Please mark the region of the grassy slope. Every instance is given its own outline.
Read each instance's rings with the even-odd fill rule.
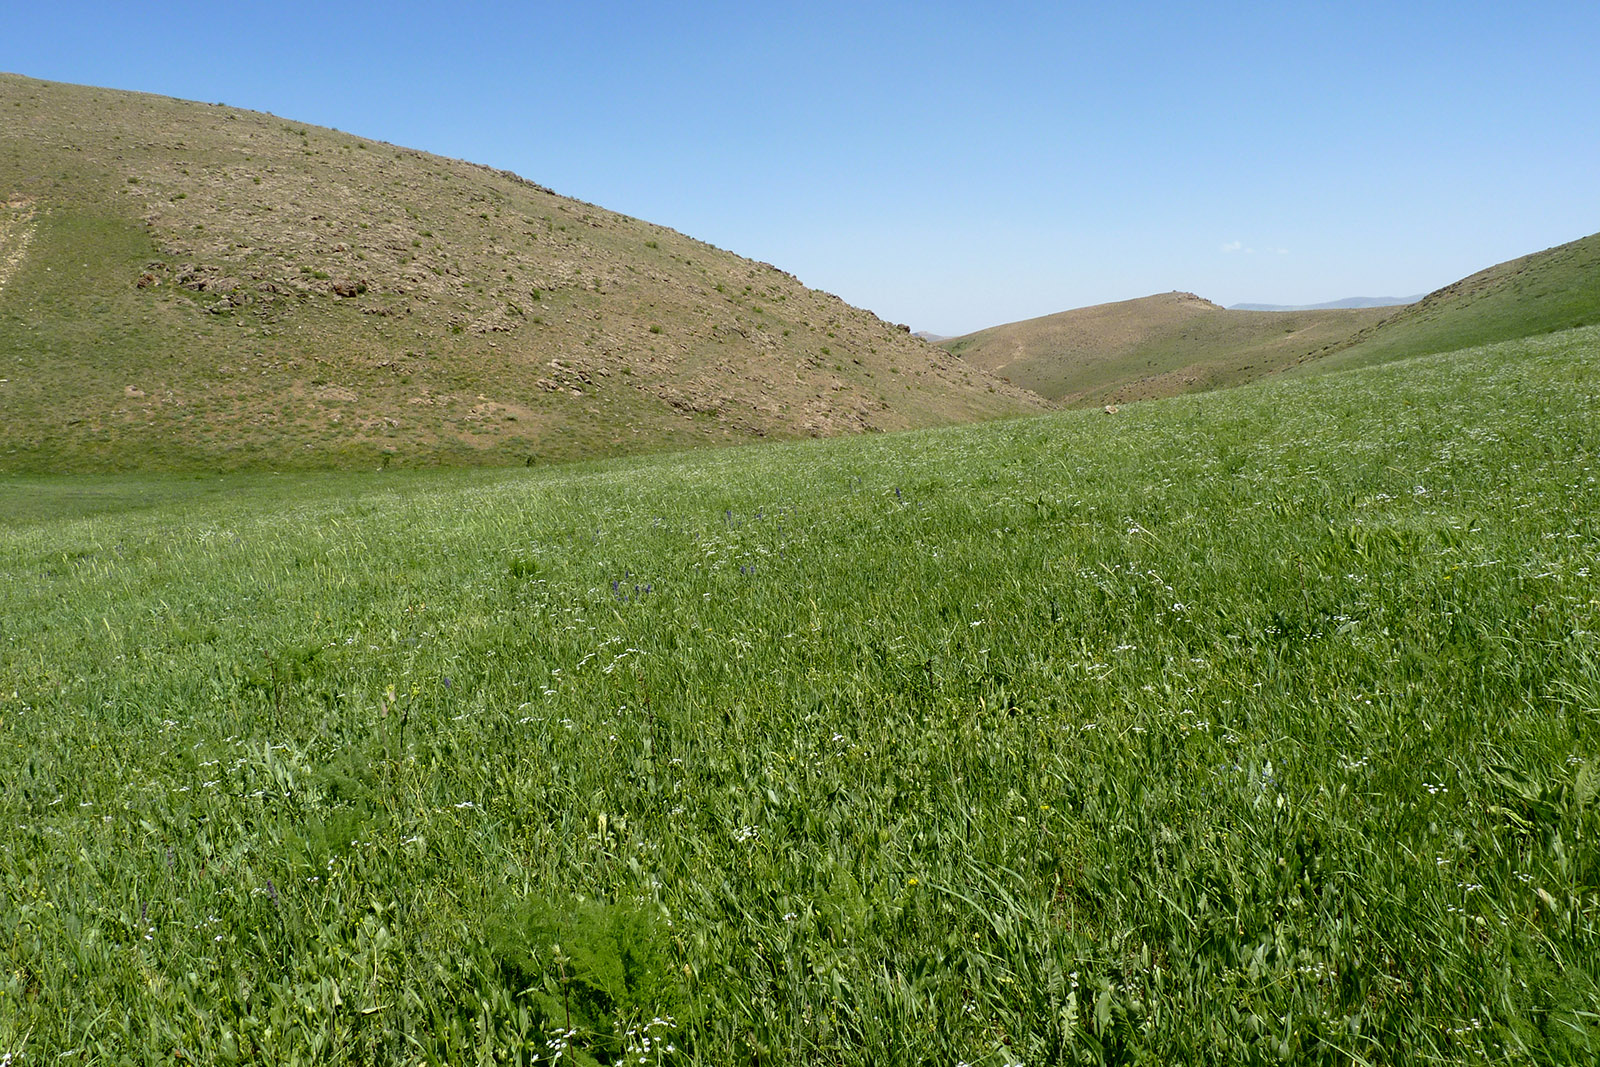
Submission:
[[[164,480],[106,481],[0,478],[0,1053],[99,1065],[128,1050],[167,1060],[530,1062],[569,1024],[575,1052],[612,1062],[622,1030],[654,1025],[653,1063],[1594,1062],[1600,980],[1600,607],[1593,570],[1600,547],[1600,328],[1468,352],[1129,408],[1115,421],[1079,412],[973,427],[541,470]]]
[[[1437,291],[1345,341],[1309,355],[1305,369],[1319,371],[1370,365],[1420,355],[1542,334],[1600,322],[1600,233],[1493,266]]]
[[[1038,403],[895,328],[783,273],[662,228],[566,198],[507,174],[250,111],[0,76],[0,469],[66,470],[291,466],[504,462],[646,451],[708,443],[900,428],[1032,411]]]
[[[939,343],[971,364],[1055,400],[1081,406],[1151,398],[1237,385],[1276,372],[1319,373],[1547,333],[1600,322],[1600,238],[1599,234],[1488,268],[1405,307],[1294,312],[1226,311],[1191,294],[1173,293],[1081,309],[1005,325]]]
[[[1146,399],[1241,384],[1292,364],[1311,350],[1335,343],[1390,314],[1393,309],[1348,309],[1293,312],[1230,311],[1188,293],[1172,293],[1069,311],[995,327],[939,344],[977,368],[988,370],[1051,399],[1078,406]]]

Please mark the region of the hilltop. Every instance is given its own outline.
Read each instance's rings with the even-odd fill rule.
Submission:
[[[1051,399],[1071,405],[1118,403],[1236,385],[1289,365],[1316,347],[1340,342],[1391,313],[1391,309],[1348,309],[1284,312],[1229,311],[1192,293],[1176,292],[1082,308],[991,328],[941,342],[942,347],[972,364]]]
[[[557,193],[517,175],[237,108],[0,75],[0,421],[6,426],[0,468],[41,470],[190,469],[531,462],[767,438],[822,436],[983,419],[1036,410],[1041,401],[774,267]]]

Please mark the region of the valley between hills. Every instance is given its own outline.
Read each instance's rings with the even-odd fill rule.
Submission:
[[[1227,311],[1191,292],[1147,296],[928,342],[781,271],[501,172],[250,111],[2,76],[0,105],[0,1064],[332,1063],[643,1065],[1595,1064],[1600,1044],[1600,234],[1490,267],[1400,308]]]
[[[1058,406],[1099,406],[1234,386],[1271,374],[1323,371],[1600,321],[1600,234],[1488,269],[1407,306],[1293,311],[1228,311],[1192,293],[1170,293],[1064,312],[931,343],[771,266],[557,193],[517,175],[238,108],[6,76],[0,83],[0,415],[6,426],[0,469],[43,472],[530,464],[755,441],[906,429],[1025,415]]]

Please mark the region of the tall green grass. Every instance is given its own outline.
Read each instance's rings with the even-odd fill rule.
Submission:
[[[15,1063],[1249,1063],[1592,1062],[1600,1051],[1600,594],[1597,590],[1600,331],[1588,331],[1233,393],[972,428],[546,470],[151,483],[0,480],[0,739],[0,1053]]]

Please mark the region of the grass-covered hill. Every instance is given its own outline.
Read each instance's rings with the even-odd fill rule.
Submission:
[[[1076,406],[1118,403],[1237,385],[1298,362],[1309,351],[1336,344],[1392,313],[1392,309],[1342,309],[1275,312],[1228,310],[1190,293],[1177,292],[1077,309],[994,327],[938,343],[967,362],[1053,400]]]
[[[775,444],[537,469],[98,479],[0,475],[0,1056],[13,1063],[840,1064],[1594,1064],[1600,1045],[1600,326],[1484,348],[1130,406],[1115,420],[1083,411],[910,433]]]
[[[1189,293],[1173,293],[1073,310],[987,329],[938,343],[967,362],[1056,401],[1078,406],[1116,403],[1233,386],[1277,372],[1317,373],[1532,336],[1600,322],[1600,233],[1491,267],[1404,306],[1271,312],[1225,309]]]
[[[561,196],[517,176],[247,110],[0,75],[0,469],[88,470],[455,463],[504,463],[645,451],[698,444],[902,428],[1034,411],[1038,400],[771,266],[741,258],[666,229]]]
[[[1304,369],[1318,371],[1375,364],[1413,356],[1543,334],[1600,322],[1600,233],[1496,265],[1434,292],[1347,339],[1307,355]]]

